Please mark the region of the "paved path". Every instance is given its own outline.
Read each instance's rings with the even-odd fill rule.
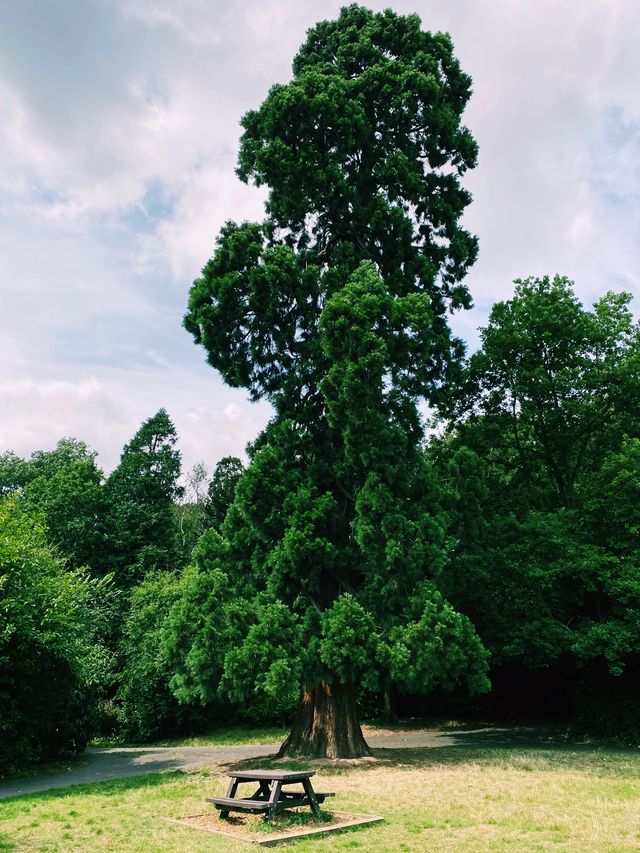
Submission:
[[[21,778],[0,784],[0,799],[45,790],[145,774],[179,770],[195,770],[213,764],[237,761],[247,758],[268,755],[277,751],[279,744],[263,745],[212,747],[144,747],[88,748],[77,764],[71,764],[66,771]]]
[[[179,770],[196,770],[207,766],[274,754],[279,748],[279,743],[259,745],[211,747],[139,747],[89,748],[78,763],[70,766],[66,771],[21,778],[16,780],[0,783],[0,799],[34,792],[151,773]],[[474,729],[453,729],[446,731],[427,729],[367,736],[367,741],[373,749],[406,749],[480,745],[503,746],[505,739],[513,742],[514,731],[507,729],[486,727]]]

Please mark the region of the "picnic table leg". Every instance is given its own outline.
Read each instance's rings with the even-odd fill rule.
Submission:
[[[230,783],[228,789],[226,796],[228,798],[233,798],[237,790],[239,783],[238,779],[233,778]],[[229,810],[221,810],[219,815],[220,819],[228,817],[229,813]]]
[[[302,782],[303,787],[309,801],[310,806],[313,813],[316,818],[320,818],[320,810],[310,779],[304,779]]]
[[[271,782],[270,789],[270,794],[266,816],[267,821],[271,821],[275,815],[277,810],[282,784],[279,780],[275,780]]]
[[[251,799],[256,799],[261,800],[268,801],[270,796],[270,789],[268,781],[260,781],[259,786],[256,790],[251,797]]]

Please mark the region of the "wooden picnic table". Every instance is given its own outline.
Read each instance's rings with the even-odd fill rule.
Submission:
[[[220,811],[220,818],[226,818],[230,811],[254,813],[263,813],[266,819],[270,819],[284,809],[300,806],[309,806],[316,817],[320,816],[319,804],[334,793],[322,793],[314,792],[311,780],[316,771],[242,770],[227,773],[231,779],[226,797],[205,798],[207,802],[213,803]],[[251,783],[258,786],[254,793],[248,798],[236,797],[239,785]],[[285,786],[302,785],[302,790],[285,790]]]

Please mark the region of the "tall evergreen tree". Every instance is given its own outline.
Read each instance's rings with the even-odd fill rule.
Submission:
[[[182,491],[177,482],[180,475],[180,453],[175,448],[177,438],[175,428],[166,411],[162,408],[154,416],[145,421],[130,442],[124,447],[119,465],[108,478],[105,487],[108,510],[106,525],[108,537],[108,555],[103,568],[114,572],[116,583],[127,588],[140,580],[149,569],[174,569],[177,556],[177,534],[174,501]]]
[[[469,622],[440,597],[436,583],[443,560],[443,528],[423,471],[418,400],[436,398],[462,347],[448,332],[447,311],[470,305],[462,278],[477,254],[477,242],[458,222],[470,198],[459,179],[476,161],[476,142],[460,121],[470,93],[470,78],[461,71],[448,36],[421,31],[419,17],[371,12],[354,4],[311,29],[294,62],[291,83],[273,86],[261,107],[244,116],[238,175],[270,187],[264,222],[224,225],[215,253],[192,288],[185,325],[228,383],[273,402],[276,417],[253,447],[251,463],[218,536],[203,539],[191,592],[201,628],[176,621],[182,657],[173,685],[184,694],[220,690],[241,702],[257,695],[299,699],[297,718],[283,751],[336,757],[366,753],[354,701],[358,684],[380,685],[381,680],[418,692],[465,678],[474,689],[486,687],[484,651]],[[230,636],[228,652],[215,667],[211,637],[221,643]]]
[[[239,458],[231,456],[222,458],[216,465],[207,490],[206,515],[209,523],[215,530],[220,528],[233,501],[238,482],[244,470],[244,466]]]

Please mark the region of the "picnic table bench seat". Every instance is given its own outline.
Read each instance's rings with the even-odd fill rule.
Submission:
[[[246,812],[263,812],[268,810],[269,806],[269,802],[265,800],[252,799],[246,798],[224,797],[212,797],[210,798],[205,798],[205,802],[213,803],[219,809],[227,809]]]
[[[262,799],[231,797],[212,797],[204,799],[206,802],[213,803],[219,810],[226,809],[249,812],[263,812],[268,810],[270,804],[268,800]],[[287,807],[304,806],[309,804],[309,798],[302,792],[291,792],[281,791],[278,802]],[[316,801],[320,804],[324,802],[326,798],[335,796],[335,792],[314,792]]]

